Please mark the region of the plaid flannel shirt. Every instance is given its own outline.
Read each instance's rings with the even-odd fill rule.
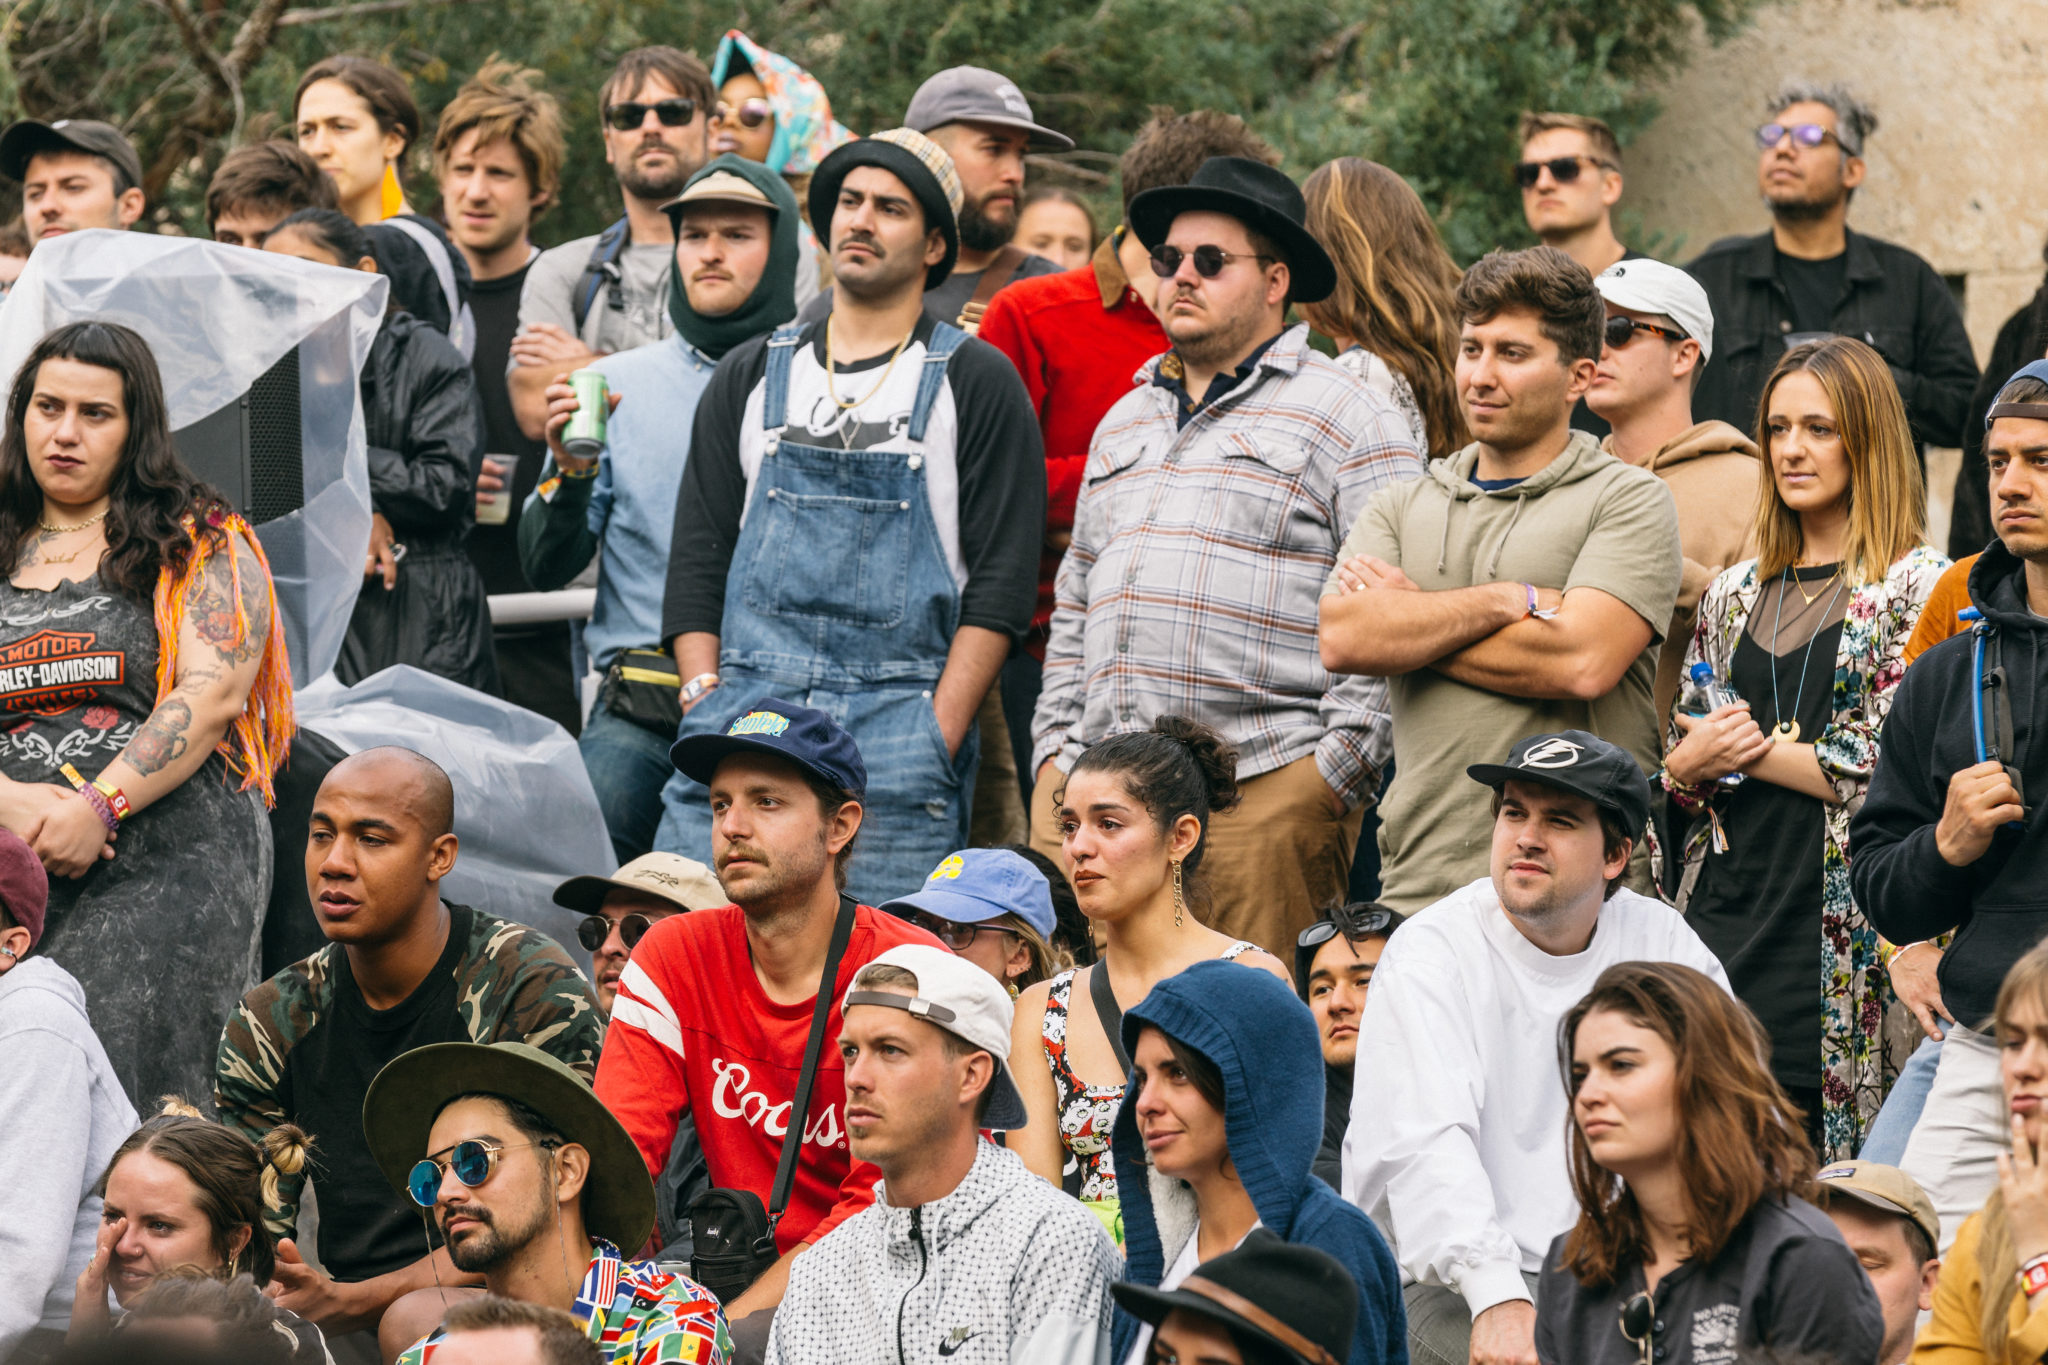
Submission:
[[[1205,721],[1239,749],[1239,776],[1253,777],[1313,754],[1324,780],[1352,806],[1369,796],[1392,747],[1387,685],[1381,679],[1333,676],[1320,665],[1317,602],[1345,534],[1377,490],[1423,474],[1423,460],[1399,415],[1355,376],[1309,348],[1305,325],[1283,332],[1259,361],[1257,372],[1177,429],[1173,393],[1151,383],[1163,356],[1147,363],[1098,428],[1090,450],[1070,546],[1059,571],[1041,694],[1034,719],[1033,770],[1052,757],[1068,770],[1087,743],[1176,713]]]

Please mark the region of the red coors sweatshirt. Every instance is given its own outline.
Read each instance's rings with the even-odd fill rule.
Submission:
[[[715,1186],[753,1190],[766,1203],[771,1192],[811,1022],[813,1000],[780,1006],[769,999],[753,969],[741,909],[729,906],[667,917],[653,925],[635,947],[620,984],[595,1080],[597,1096],[625,1126],[657,1180],[666,1164],[680,1114],[692,1113]],[[880,1173],[873,1165],[852,1161],[843,1122],[844,1070],[837,1045],[841,1018],[837,1006],[859,969],[892,947],[912,943],[939,947],[936,939],[902,920],[861,905],[839,970],[790,1202],[775,1235],[779,1252],[816,1240],[871,1203]]]

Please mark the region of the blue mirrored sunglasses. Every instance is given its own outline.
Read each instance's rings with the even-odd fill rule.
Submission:
[[[548,1147],[552,1143],[528,1143],[510,1147],[482,1140],[464,1140],[447,1149],[445,1158],[427,1157],[415,1164],[408,1176],[408,1190],[413,1200],[422,1208],[432,1208],[438,1200],[444,1170],[451,1172],[465,1187],[476,1188],[488,1180],[501,1156],[506,1152],[537,1146]]]

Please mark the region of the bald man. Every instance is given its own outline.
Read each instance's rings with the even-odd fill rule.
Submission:
[[[295,1123],[315,1138],[313,1170],[281,1180],[270,1226],[278,1237],[279,1303],[334,1334],[375,1330],[386,1306],[415,1288],[482,1281],[454,1269],[441,1249],[426,1258],[419,1210],[393,1193],[368,1152],[360,1120],[366,1088],[385,1063],[414,1048],[444,1042],[525,1042],[549,1052],[589,1079],[602,1041],[602,1022],[592,990],[563,948],[541,933],[441,899],[440,884],[458,860],[452,783],[438,764],[408,749],[385,747],[363,751],[334,766],[318,789],[310,821],[305,870],[314,909],[328,944],[251,991],[224,1030],[217,1066],[217,1095],[221,1119],[258,1141],[278,1123]],[[318,1270],[308,1265],[294,1241],[298,1204],[309,1177],[318,1201]]]

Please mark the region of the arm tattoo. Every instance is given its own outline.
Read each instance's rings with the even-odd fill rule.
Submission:
[[[191,619],[197,632],[232,667],[260,656],[267,645],[270,625],[270,604],[266,578],[253,554],[244,561],[241,588],[241,605],[247,621],[247,632],[237,639],[234,560],[225,549],[210,560],[190,596]]]
[[[188,747],[187,733],[193,722],[192,710],[184,700],[172,694],[151,714],[123,752],[123,756],[138,773],[146,776],[158,772],[180,757]]]

